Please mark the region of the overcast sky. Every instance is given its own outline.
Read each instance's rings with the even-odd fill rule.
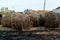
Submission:
[[[10,9],[17,11],[22,11],[26,9],[31,9],[38,10],[42,10],[43,8],[43,4],[44,0],[0,0],[0,10],[2,6],[3,7],[8,7]],[[56,8],[60,6],[60,0],[46,0],[46,10],[51,10]]]

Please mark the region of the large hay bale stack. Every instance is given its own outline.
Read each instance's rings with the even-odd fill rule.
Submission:
[[[11,25],[11,15],[13,14],[8,13],[10,14],[6,14],[2,19],[2,23],[3,27],[10,27]]]
[[[52,28],[59,27],[59,23],[57,19],[59,17],[53,12],[49,12],[45,14],[45,27]]]
[[[32,23],[33,27],[35,27],[39,26],[39,17],[35,14],[31,14],[29,15],[33,23],[33,25]]]
[[[56,13],[56,19],[59,23],[59,28],[60,26],[60,13]]]
[[[38,27],[43,25],[44,23],[44,19],[41,13],[33,12],[27,14],[30,16],[30,17],[33,23],[33,27]]]
[[[38,15],[40,15],[39,24],[40,26],[44,26],[45,20],[45,12],[38,12]]]
[[[4,27],[8,27],[21,30],[25,30],[23,29],[28,30],[31,26],[32,28],[32,23],[29,16],[17,13],[15,14],[7,14],[2,20],[2,24]]]

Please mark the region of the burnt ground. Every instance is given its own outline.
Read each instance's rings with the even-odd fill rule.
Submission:
[[[53,29],[49,28],[50,29],[41,27],[40,29],[36,30],[25,31],[13,30],[15,31],[9,30],[11,31],[4,30],[0,30],[0,40],[60,40],[60,29],[56,28],[57,29]]]

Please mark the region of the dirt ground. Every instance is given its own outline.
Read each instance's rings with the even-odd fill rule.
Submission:
[[[31,28],[27,31],[25,31],[21,32],[21,31],[9,28],[5,27],[2,27],[2,25],[0,25],[0,37],[1,35],[0,39],[3,40],[60,40],[60,28],[52,29],[50,27],[50,29],[43,27],[35,27]],[[12,32],[12,30],[13,30],[13,31]]]

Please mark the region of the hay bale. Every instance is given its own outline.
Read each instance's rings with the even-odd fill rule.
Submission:
[[[27,30],[31,27],[32,27],[31,23],[32,24],[29,16],[17,13],[15,14],[7,14],[2,20],[2,24],[4,27],[8,27],[16,29],[23,30],[23,29]]]
[[[38,13],[34,12],[36,13],[32,12],[27,14],[30,16],[30,17],[33,23],[33,27],[38,27],[43,25],[44,23],[44,19],[42,15],[40,14],[42,13]]]
[[[56,13],[56,20],[58,21],[59,25],[60,28],[60,13]]]
[[[58,18],[54,12],[49,12],[45,14],[45,27],[52,28],[58,27],[59,25],[58,19],[57,21],[56,19]]]
[[[39,18],[40,18],[36,13],[32,13],[30,14],[29,15],[29,16],[31,19],[33,23],[33,25],[32,23],[33,27],[35,27],[39,26]]]
[[[11,15],[13,14],[8,13],[10,14],[6,14],[2,19],[2,23],[3,27],[10,27],[11,21]]]
[[[39,24],[40,26],[44,26],[45,20],[45,12],[38,12],[38,15],[40,15]]]

